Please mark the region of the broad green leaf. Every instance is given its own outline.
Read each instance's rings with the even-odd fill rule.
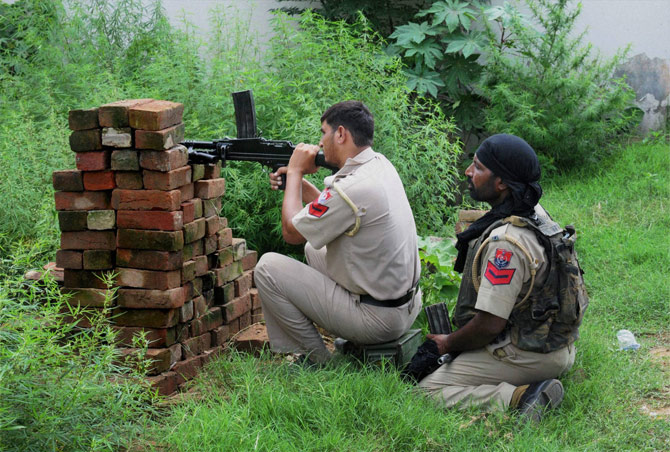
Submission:
[[[427,22],[423,22],[420,24],[410,22],[406,25],[398,27],[389,37],[396,39],[398,45],[405,47],[411,47],[415,43],[421,43],[428,36],[434,36],[439,33],[438,30],[432,28]]]

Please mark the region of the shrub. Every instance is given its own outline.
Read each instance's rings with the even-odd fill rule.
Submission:
[[[570,10],[568,6],[569,0],[526,0],[532,13],[532,18],[541,26],[541,30],[536,29],[517,15],[511,15],[507,32],[512,36],[506,41],[500,40],[500,35],[489,29],[489,60],[486,66],[486,81],[483,88],[488,100],[485,123],[488,133],[511,133],[522,137],[531,144],[540,155],[545,170],[570,167],[602,156],[610,141],[631,127],[634,115],[631,107],[634,94],[622,79],[612,80],[613,70],[626,54],[624,50],[609,60],[594,56],[591,45],[583,45],[584,33],[574,36],[574,26],[581,7]]]

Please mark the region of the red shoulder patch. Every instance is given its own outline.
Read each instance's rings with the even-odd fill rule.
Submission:
[[[493,285],[506,285],[510,284],[516,269],[500,269],[490,261],[488,261],[485,273],[485,278]]]
[[[328,211],[329,207],[319,203],[317,199],[312,202],[309,206],[308,210],[309,214],[318,218],[319,218],[323,215]]]

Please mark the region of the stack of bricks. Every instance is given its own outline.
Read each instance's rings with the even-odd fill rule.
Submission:
[[[70,147],[76,154],[76,169],[53,172],[56,205],[61,231],[61,248],[57,253],[57,266],[64,269],[63,292],[71,294],[68,303],[101,310],[106,303],[111,303],[111,317],[123,355],[134,355],[133,337],[143,332],[150,342],[147,354],[151,360],[150,379],[162,394],[170,394],[193,375],[234,335],[262,317],[257,291],[252,288],[256,252],[247,250],[245,239],[234,238],[225,218],[219,216],[226,181],[220,177],[221,164],[189,164],[187,149],[180,144],[184,139],[183,104],[149,99],[113,102],[94,109],[70,111]],[[113,291],[100,279],[101,273],[113,274]]]

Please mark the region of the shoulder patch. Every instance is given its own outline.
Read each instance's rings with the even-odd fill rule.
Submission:
[[[498,248],[495,253],[494,264],[498,269],[506,268],[510,264],[513,253],[509,250]]]
[[[327,188],[323,191],[322,191],[318,198],[309,204],[309,208],[308,210],[309,214],[315,217],[319,218],[325,214],[329,209],[329,207],[323,204],[331,198],[333,198],[329,188]]]
[[[511,283],[514,274],[517,269],[499,269],[495,264],[488,260],[487,267],[485,273],[485,278],[493,285],[507,285]]]

